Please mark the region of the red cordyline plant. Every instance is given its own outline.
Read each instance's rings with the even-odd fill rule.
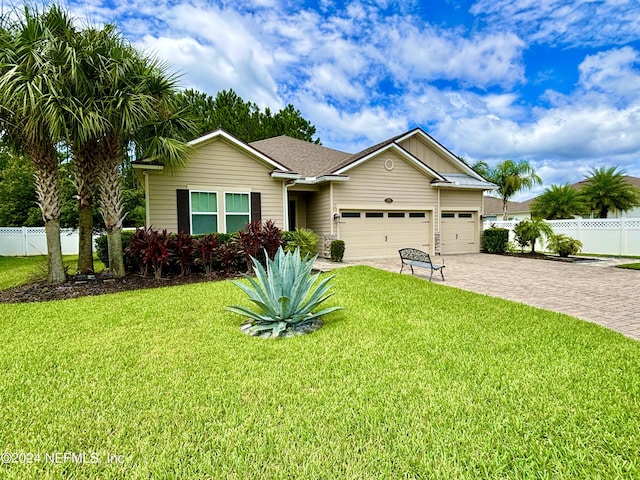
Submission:
[[[208,234],[196,239],[194,242],[195,251],[197,252],[199,261],[202,265],[206,274],[209,275],[213,272],[214,264],[220,245],[219,239],[217,234]]]
[[[169,248],[174,255],[176,263],[180,266],[180,276],[188,276],[191,272],[191,268],[194,262],[193,256],[196,250],[195,242],[193,238],[190,234],[185,234],[182,230],[175,236],[170,236]]]
[[[170,241],[169,236],[166,229],[160,233],[150,227],[147,229],[137,229],[131,241],[131,246],[126,249],[126,253],[138,258],[141,264],[141,274],[147,276],[150,265],[153,270],[155,279],[160,279],[162,276],[162,266],[168,264],[171,256]]]
[[[238,238],[239,254],[243,255],[247,265],[247,269],[250,270],[252,263],[252,258],[260,258],[262,263],[264,256],[263,251],[266,250],[269,259],[273,259],[278,249],[283,243],[283,237],[282,232],[271,219],[263,223],[261,220],[257,220],[245,225],[245,231],[238,231]]]

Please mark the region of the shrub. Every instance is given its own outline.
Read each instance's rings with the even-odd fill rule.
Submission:
[[[289,253],[299,249],[300,254],[302,257],[309,256],[313,256],[317,254],[317,247],[319,238],[317,234],[310,229],[302,228],[296,228],[293,232],[288,232],[287,239],[285,246],[285,252]]]
[[[282,231],[270,220],[264,223],[260,220],[256,220],[246,225],[244,230],[238,232],[238,253],[244,255],[246,263],[246,270],[250,269],[252,258],[258,258],[262,251],[266,251],[269,258],[273,258],[278,249],[283,243]]]
[[[492,227],[491,228],[484,230],[482,237],[482,248],[487,252],[491,254],[501,254],[506,252],[508,244],[509,229]]]
[[[566,257],[577,254],[583,246],[580,241],[563,234],[559,234],[555,235],[550,235],[547,247],[551,252],[556,253],[561,257]]]
[[[345,244],[343,240],[333,240],[330,244],[330,257],[331,261],[336,262],[342,262],[345,250]]]
[[[146,229],[141,228],[136,230],[130,246],[125,252],[140,262],[142,275],[147,275],[150,266],[153,270],[155,279],[161,279],[163,266],[169,264],[171,256],[171,241],[166,229],[160,233],[150,227]]]
[[[252,258],[253,266],[256,279],[243,275],[250,285],[240,282],[232,282],[246,293],[251,301],[259,307],[257,311],[241,306],[229,306],[227,310],[248,317],[250,326],[247,331],[252,334],[261,334],[274,338],[291,331],[300,332],[302,327],[310,325],[324,315],[342,308],[343,307],[329,307],[313,313],[312,311],[331,296],[329,283],[333,276],[328,276],[316,285],[320,274],[310,275],[317,256],[302,258],[299,249],[286,254],[280,246],[272,261],[266,253],[266,270],[257,259]]]
[[[196,246],[193,237],[189,234],[185,234],[182,230],[176,235],[171,235],[169,238],[169,248],[173,258],[180,267],[180,276],[186,276],[191,273],[191,269],[194,264],[194,256],[196,253]]]
[[[138,271],[140,267],[138,260],[131,256],[126,254],[127,248],[131,247],[131,242],[135,234],[135,231],[122,231],[121,234],[124,257],[125,270],[127,273]],[[105,269],[109,267],[109,261],[107,237],[106,233],[96,237],[95,244],[97,257],[105,265]]]
[[[203,235],[194,240],[194,249],[197,256],[197,260],[204,270],[207,275],[211,274],[214,270],[214,264],[219,253],[219,248],[221,244],[219,238],[219,234],[210,234],[206,235]]]

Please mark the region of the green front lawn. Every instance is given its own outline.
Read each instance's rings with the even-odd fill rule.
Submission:
[[[566,316],[367,267],[351,267],[337,270],[334,296],[327,302],[347,307],[326,317],[326,326],[312,335],[277,341],[252,338],[239,333],[242,318],[224,311],[225,304],[247,303],[240,291],[229,282],[207,283],[39,304],[0,305],[0,451],[40,454],[40,462],[0,465],[0,477],[13,479],[44,478],[240,478],[457,478],[640,478],[640,343],[603,328]],[[85,464],[43,455],[85,452]]]
[[[16,257],[0,256],[0,290],[3,290],[22,285],[29,282],[37,280],[46,280],[47,276],[47,256]],[[69,273],[73,273],[76,271],[78,255],[67,255],[63,257],[63,262],[68,268]],[[97,272],[104,268],[102,263],[94,257],[94,265]]]

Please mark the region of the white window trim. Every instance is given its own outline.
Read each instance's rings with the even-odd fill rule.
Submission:
[[[228,233],[226,227],[227,223],[226,221],[227,215],[236,216],[248,216],[250,223],[251,221],[251,192],[247,191],[223,191],[223,216],[222,221],[225,234]],[[236,194],[247,195],[248,199],[248,210],[246,213],[238,212],[227,212],[226,199],[226,194]]]
[[[193,229],[193,215],[215,215],[216,219],[217,231],[220,232],[220,221],[219,202],[219,192],[215,191],[203,190],[189,190],[189,196],[190,234],[194,236]],[[216,212],[193,212],[192,203],[192,193],[202,193],[215,194],[216,198]]]

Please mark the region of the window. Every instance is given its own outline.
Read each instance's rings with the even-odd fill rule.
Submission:
[[[250,208],[249,193],[225,193],[225,217],[226,233],[232,233],[243,229],[246,224],[250,222]]]
[[[444,212],[441,214],[441,218],[455,218],[455,213],[449,212]]]
[[[366,212],[365,217],[368,218],[383,218],[383,212]]]
[[[341,214],[342,218],[359,218],[361,217],[361,213],[359,212],[342,212]]]
[[[410,212],[409,215],[410,218],[425,218],[425,212]]]
[[[458,216],[460,218],[472,218],[473,214],[471,213],[459,213]]]
[[[191,208],[191,233],[194,235],[218,232],[217,223],[217,194],[214,192],[205,192],[193,191],[190,194]]]
[[[388,218],[403,218],[405,217],[405,213],[403,212],[389,212],[388,214]]]

